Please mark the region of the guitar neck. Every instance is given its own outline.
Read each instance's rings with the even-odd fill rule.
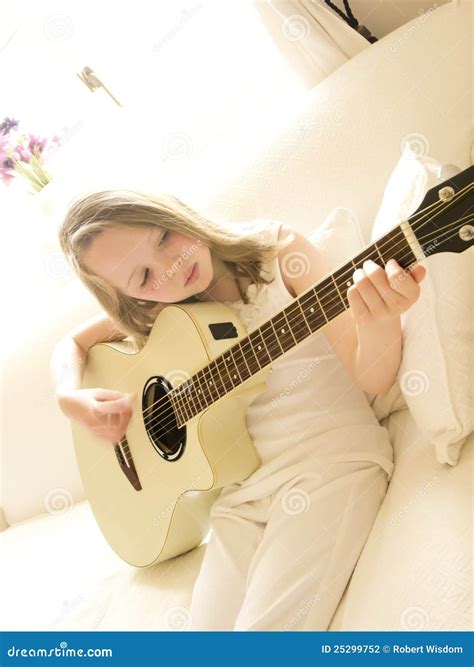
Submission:
[[[408,222],[404,221],[325,278],[294,299],[291,303],[239,342],[235,344],[182,384],[175,388],[168,394],[183,424],[315,333],[348,308],[347,290],[352,283],[352,275],[356,268],[362,267],[364,261],[370,259],[383,266],[393,257],[404,269],[425,256]]]

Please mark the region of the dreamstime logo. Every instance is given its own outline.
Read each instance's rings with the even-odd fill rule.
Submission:
[[[192,618],[191,613],[188,608],[182,607],[173,607],[168,610],[165,615],[165,621],[166,627],[171,630],[184,631],[189,629],[191,625],[191,620]]]
[[[67,490],[63,488],[57,488],[50,491],[46,496],[44,500],[44,506],[48,513],[56,515],[59,514],[63,514],[69,511],[73,505],[73,501],[72,494]]]
[[[181,160],[190,156],[193,151],[193,143],[191,138],[188,134],[180,132],[172,132],[165,137],[162,144],[163,158],[163,162],[168,159],[177,160]]]
[[[283,37],[289,41],[298,41],[308,36],[310,31],[310,25],[307,19],[301,15],[296,14],[286,18],[282,23],[281,30]]]
[[[68,275],[71,275],[71,269],[67,260],[63,253],[54,251],[54,252],[48,253],[44,261],[44,272],[50,277],[54,279],[60,279]]]
[[[286,277],[298,278],[307,274],[310,268],[310,261],[305,253],[298,251],[294,251],[286,254],[283,259],[282,264],[282,272]]]
[[[183,396],[190,391],[193,382],[192,377],[189,372],[183,369],[174,369],[165,374],[165,377],[170,383],[174,388],[172,393],[176,396]]]
[[[420,369],[413,369],[403,373],[400,380],[400,388],[405,395],[412,396],[418,396],[427,392],[430,386],[429,379],[425,372]]]
[[[281,500],[281,505],[285,513],[292,515],[298,515],[308,511],[310,504],[310,498],[307,492],[299,488],[293,488],[285,493]]]
[[[405,153],[406,157],[410,159],[418,159],[419,157],[428,155],[430,145],[426,136],[420,133],[411,133],[403,138],[400,143],[400,149],[401,153]],[[406,150],[407,146],[409,150]]]
[[[47,16],[43,26],[43,31],[46,38],[52,41],[61,41],[72,38],[74,34],[74,25],[71,17],[61,14]]]
[[[409,607],[404,610],[401,616],[401,625],[405,630],[412,631],[423,631],[429,626],[429,616],[426,610],[421,607]]]

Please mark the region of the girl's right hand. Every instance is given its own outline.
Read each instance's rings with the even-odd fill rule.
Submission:
[[[113,443],[118,442],[124,434],[133,412],[133,402],[136,396],[136,391],[129,394],[102,388],[86,388],[84,389],[73,389],[58,396],[58,404],[65,416],[78,422],[90,430],[94,435]]]

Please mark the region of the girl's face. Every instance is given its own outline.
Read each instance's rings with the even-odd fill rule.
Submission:
[[[203,242],[173,231],[169,231],[159,227],[139,226],[135,228],[108,228],[96,237],[84,254],[83,258],[88,270],[118,289],[127,296],[153,302],[174,303],[186,299],[207,289],[213,279],[213,269],[210,250]],[[193,268],[193,274],[190,281],[186,282]]]

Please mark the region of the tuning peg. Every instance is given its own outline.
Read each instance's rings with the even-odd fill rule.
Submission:
[[[462,171],[455,164],[446,164],[440,166],[438,170],[437,177],[441,182],[453,177]]]

